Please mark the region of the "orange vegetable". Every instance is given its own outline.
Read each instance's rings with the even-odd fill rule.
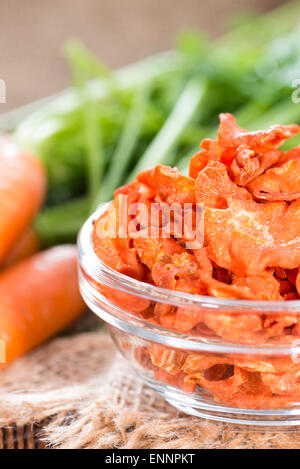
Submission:
[[[20,262],[28,258],[40,250],[40,240],[37,234],[32,227],[28,227],[15,244],[12,249],[6,257],[2,265],[2,269],[7,268],[18,262]]]
[[[156,191],[160,198],[170,204],[175,203],[195,203],[194,185],[194,181],[192,178],[181,175],[177,169],[161,165],[157,165],[155,168],[141,172],[137,177],[137,180],[154,191]]]
[[[44,199],[46,184],[46,177],[44,169],[41,162],[34,156],[22,150],[10,140],[9,136],[1,136],[0,139],[0,262],[3,260],[18,238],[24,231],[36,214],[40,207]]]
[[[300,265],[300,199],[288,205],[284,202],[268,202],[261,204],[251,201],[237,200],[230,202],[228,209],[221,210],[210,208],[205,209],[205,233],[209,246],[209,255],[218,265],[231,271],[240,276],[259,275],[265,268],[277,266],[286,269],[294,269]]]
[[[8,363],[27,352],[60,331],[68,325],[84,311],[85,307],[78,288],[77,269],[77,254],[76,247],[66,245],[53,248],[37,254],[30,258],[12,267],[0,275],[0,338],[6,345],[6,362]]]
[[[273,201],[280,200],[291,201],[300,198],[300,158],[298,159],[290,160],[269,169],[264,173],[249,184],[248,189],[257,199]]]
[[[190,165],[190,176],[196,178],[199,171],[203,169],[209,160],[219,161],[226,165],[230,171],[233,179],[236,184],[243,186],[249,183],[267,169],[278,162],[283,156],[283,152],[277,149],[285,140],[292,137],[300,131],[300,127],[296,125],[281,126],[277,125],[271,127],[267,130],[261,130],[254,132],[249,132],[238,126],[233,116],[229,113],[220,115],[220,123],[218,133],[217,140],[205,139],[201,142],[201,147],[205,150],[196,154],[192,159]]]

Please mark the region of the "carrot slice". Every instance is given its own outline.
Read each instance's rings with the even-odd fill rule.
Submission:
[[[34,156],[25,152],[12,142],[8,136],[1,136],[0,139],[0,263],[36,214],[42,203],[44,198],[46,185],[46,177],[44,169],[41,162]]]
[[[5,343],[7,363],[24,354],[61,330],[78,317],[84,311],[85,307],[78,288],[77,263],[77,251],[75,246],[66,245],[53,248],[37,254],[29,259],[12,267],[0,275],[0,339]]]
[[[224,150],[229,151],[237,148],[241,145],[245,145],[250,149],[256,152],[264,152],[278,148],[285,140],[290,138],[295,135],[300,131],[300,127],[297,125],[286,125],[288,126],[275,125],[266,130],[261,130],[253,132],[250,132],[238,126],[233,115],[225,113],[220,115],[220,123],[218,133],[218,143],[222,148],[222,152],[224,157]],[[211,144],[208,139],[205,139],[201,145],[205,150],[210,149]]]
[[[244,186],[250,182],[276,163],[282,158],[283,154],[278,148],[285,140],[295,135],[300,131],[300,127],[296,125],[291,125],[285,126],[275,125],[266,130],[261,130],[254,132],[250,132],[238,126],[233,115],[228,114],[220,114],[220,123],[217,138],[217,140],[205,139],[201,142],[200,147],[205,150],[196,154],[191,161],[189,173],[191,177],[196,178],[198,173],[203,169],[209,160],[219,161],[225,164],[230,170],[234,181],[240,186]]]
[[[146,170],[139,173],[137,177],[138,181],[157,193],[162,200],[170,204],[175,203],[195,203],[194,182],[193,178],[187,177],[180,174],[177,168],[171,168],[167,166],[158,165],[152,169]]]
[[[195,191],[197,203],[206,205],[204,207],[219,208],[227,208],[228,204],[228,200],[253,200],[247,190],[236,185],[229,177],[227,169],[225,165],[216,161],[210,161],[207,165],[198,175],[195,182]]]
[[[250,183],[247,188],[257,199],[273,201],[280,200],[291,201],[300,198],[300,192],[299,188],[300,182],[300,159],[293,159],[271,168]]]

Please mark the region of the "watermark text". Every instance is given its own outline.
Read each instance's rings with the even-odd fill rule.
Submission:
[[[300,102],[300,78],[296,79],[295,78],[292,82],[292,88],[296,89],[293,91],[291,99],[294,104],[299,104]]]
[[[203,246],[204,234],[204,212],[202,204],[197,204],[187,203],[181,204],[177,203],[169,204],[162,202],[145,203],[141,202],[129,203],[127,195],[120,195],[117,200],[109,205],[104,217],[100,217],[97,223],[96,230],[98,238],[129,238],[133,239],[148,238],[172,238],[179,239],[184,242],[187,249],[198,249]]]

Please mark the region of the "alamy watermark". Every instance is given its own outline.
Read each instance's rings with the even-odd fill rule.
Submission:
[[[295,78],[292,82],[292,88],[295,89],[292,94],[291,98],[293,103],[295,104],[299,104],[300,102],[300,78],[296,79]]]
[[[129,238],[133,239],[142,238],[169,238],[173,237],[184,242],[187,249],[195,249],[203,247],[204,233],[204,212],[202,204],[198,204],[186,203],[182,204],[176,203],[169,204],[162,202],[145,203],[141,202],[129,203],[127,195],[120,195],[115,202],[110,204],[107,209],[105,217],[100,217],[96,227],[96,231],[99,238]]]
[[[6,84],[5,80],[1,79],[0,80],[0,104],[5,104],[7,102],[6,99]]]

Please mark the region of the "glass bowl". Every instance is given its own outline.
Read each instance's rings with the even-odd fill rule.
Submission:
[[[300,301],[287,301],[283,302],[232,300],[190,294],[168,290],[135,280],[108,267],[95,255],[91,237],[94,222],[106,210],[105,205],[92,215],[83,226],[78,239],[80,288],[84,299],[89,308],[105,321],[112,338],[118,349],[147,384],[158,392],[173,406],[187,414],[218,421],[245,425],[285,427],[300,425]],[[156,317],[164,317],[163,325]],[[178,332],[178,324],[183,332]]]

